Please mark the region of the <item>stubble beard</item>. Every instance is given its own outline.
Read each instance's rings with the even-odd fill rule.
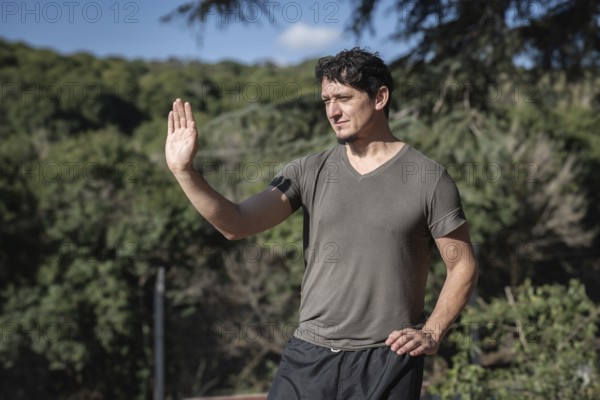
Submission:
[[[358,139],[358,135],[354,133],[346,137],[342,137],[344,138],[337,137],[337,142],[342,145],[344,145],[348,143],[352,143],[356,141]]]

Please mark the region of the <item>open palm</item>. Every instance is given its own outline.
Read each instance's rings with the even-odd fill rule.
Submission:
[[[194,157],[197,150],[197,133],[196,126],[192,112],[191,106],[187,101],[185,105],[179,97],[173,104],[173,109],[169,112],[168,119],[168,129],[165,150],[166,161],[168,166],[173,173],[191,169]]]

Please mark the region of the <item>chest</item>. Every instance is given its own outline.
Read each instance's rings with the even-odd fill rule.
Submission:
[[[351,175],[341,173],[332,176],[336,179],[321,180],[315,184],[314,196],[309,209],[314,228],[327,231],[345,230],[343,231],[359,230],[374,235],[389,233],[394,235],[405,236],[426,230],[423,201],[423,197],[419,186],[395,176],[393,173],[361,179]]]

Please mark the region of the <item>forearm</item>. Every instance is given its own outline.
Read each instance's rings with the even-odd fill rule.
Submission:
[[[471,294],[477,282],[478,273],[476,264],[473,259],[464,259],[452,267],[449,271],[435,307],[431,315],[425,324],[423,330],[431,333],[439,343],[442,340],[460,313],[468,303]]]
[[[192,169],[183,171],[173,172],[175,177],[185,194],[196,209],[203,217],[228,239],[232,240],[241,237],[239,229],[243,224],[241,213],[238,205],[229,200],[213,189],[199,173]]]
[[[238,239],[261,231],[282,221],[289,214],[288,210],[290,206],[285,204],[282,193],[278,198],[277,193],[271,193],[255,198],[248,199],[239,204],[233,203],[212,188],[192,166],[194,158],[197,152],[197,131],[190,103],[184,103],[178,98],[173,104],[173,110],[169,113],[167,123],[167,138],[165,144],[165,158],[168,166],[191,203],[202,216],[227,238],[231,240]]]

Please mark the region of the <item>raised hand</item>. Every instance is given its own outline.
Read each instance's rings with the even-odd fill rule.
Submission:
[[[187,171],[192,169],[192,165],[197,149],[197,132],[191,106],[188,102],[183,103],[179,97],[173,104],[173,109],[169,112],[168,119],[168,129],[165,147],[165,155],[168,167],[174,173]]]

